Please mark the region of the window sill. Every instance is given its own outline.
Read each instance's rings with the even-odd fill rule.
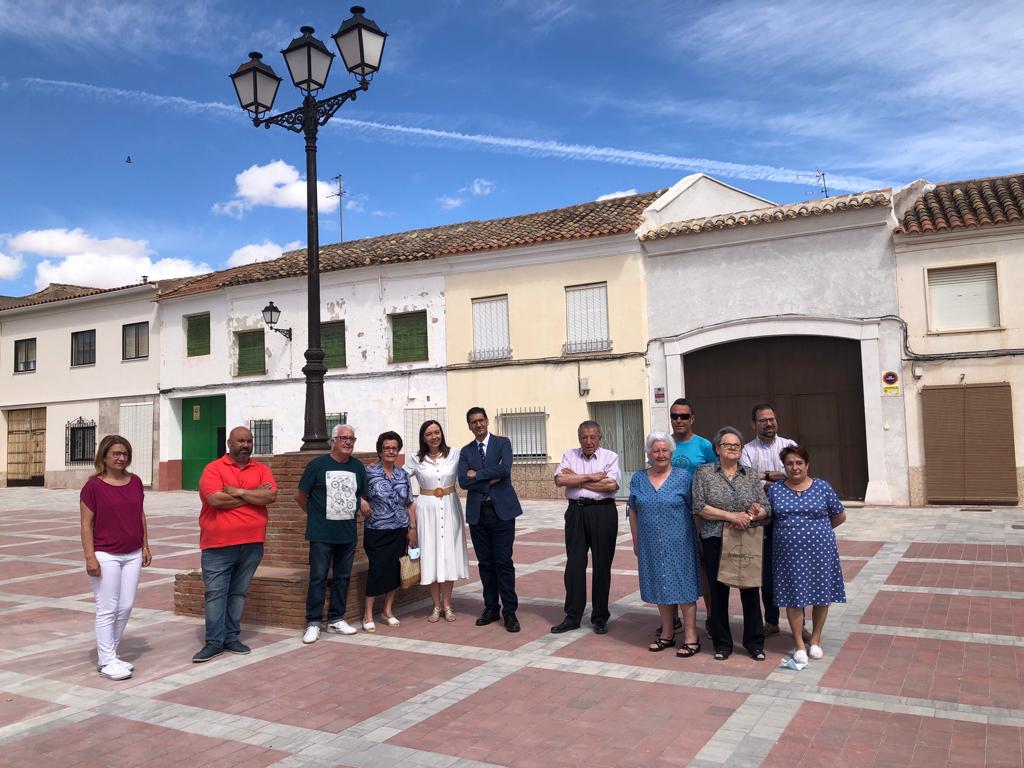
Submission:
[[[512,358],[512,349],[500,349],[498,350],[487,350],[473,351],[469,353],[468,358],[469,362],[488,362],[493,361],[508,360]]]
[[[562,351],[563,356],[573,356],[606,353],[612,351],[613,345],[611,340],[603,340],[599,341],[570,343],[563,344]]]
[[[259,371],[235,372],[232,374],[235,378],[240,377],[265,376],[267,372],[265,371]]]
[[[126,358],[122,358],[121,363],[132,363],[141,361],[145,361],[149,360],[149,356],[143,356],[145,357]]]
[[[95,367],[95,362],[91,363],[75,364],[72,364],[70,367],[72,370],[82,368],[86,368]]]
[[[1004,326],[995,326],[971,328],[957,329],[929,330],[926,335],[931,336],[938,336],[957,335],[983,333],[996,332],[1001,332],[1008,329]]]
[[[33,367],[32,369],[20,370],[22,371],[15,370],[13,373],[15,376],[35,373],[37,369]]]
[[[428,362],[430,358],[424,357],[426,358],[406,359],[397,360],[393,359],[389,359],[388,364],[403,364],[407,363]]]

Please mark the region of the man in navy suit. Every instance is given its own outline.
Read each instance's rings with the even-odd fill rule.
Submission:
[[[510,632],[521,631],[516,614],[518,600],[515,590],[515,573],[512,555],[515,532],[515,518],[523,512],[511,482],[512,446],[507,438],[488,433],[488,416],[482,407],[472,407],[467,413],[467,423],[475,438],[461,449],[458,470],[460,486],[467,491],[466,519],[470,526],[470,531],[482,583],[485,608],[476,622],[476,626],[483,626],[503,618],[505,627]]]

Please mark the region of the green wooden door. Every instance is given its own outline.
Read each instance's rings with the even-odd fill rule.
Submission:
[[[225,396],[217,396],[194,398],[186,398],[182,400],[182,489],[198,490],[200,477],[205,466],[211,461],[221,456],[225,452],[226,406]]]

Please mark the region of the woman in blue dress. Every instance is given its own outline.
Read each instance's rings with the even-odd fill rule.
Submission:
[[[701,593],[694,521],[690,506],[690,489],[692,475],[688,469],[670,466],[675,443],[667,432],[652,432],[644,441],[651,466],[645,471],[635,473],[631,480],[627,510],[634,552],[637,556],[641,597],[645,602],[657,604],[662,624],[661,636],[649,646],[649,651],[658,652],[675,646],[674,613],[678,604],[683,622],[683,639],[675,655],[685,659],[694,655],[701,649],[696,630],[696,602]]]
[[[824,480],[812,478],[809,474],[809,453],[804,447],[790,445],[780,453],[786,474],[785,482],[771,484],[767,491],[775,519],[774,559],[775,599],[777,606],[786,608],[787,617],[795,642],[794,662],[806,664],[809,658],[822,659],[821,636],[830,603],[846,603],[845,589],[834,529],[846,520],[844,508],[833,488]],[[802,632],[804,607],[812,605],[812,627],[809,651],[805,646]]]

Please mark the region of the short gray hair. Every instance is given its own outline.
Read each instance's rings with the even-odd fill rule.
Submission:
[[[602,435],[601,428],[599,423],[593,420],[586,420],[579,424],[578,430],[578,434],[584,431],[584,430],[595,429],[597,430],[599,435]]]
[[[647,435],[645,442],[645,452],[649,455],[655,442],[665,442],[673,452],[676,444],[671,434],[665,431],[653,431]]]
[[[713,447],[717,455],[718,453],[718,449],[721,441],[725,436],[730,434],[735,436],[740,440],[741,450],[745,439],[744,438],[741,432],[733,426],[727,426],[720,429],[715,435],[713,441]]]
[[[339,430],[344,429],[351,431],[353,437],[357,436],[356,435],[356,431],[354,427],[350,424],[338,424],[333,427],[331,437],[338,436]]]

